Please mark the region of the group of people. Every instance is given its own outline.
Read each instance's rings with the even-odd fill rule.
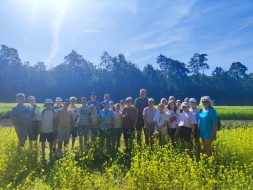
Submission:
[[[197,102],[195,98],[185,98],[184,101],[177,100],[171,95],[168,100],[163,97],[156,109],[154,99],[146,97],[146,90],[142,89],[138,98],[133,102],[132,98],[128,97],[115,104],[110,99],[110,95],[106,94],[103,101],[99,103],[96,99],[97,97],[95,92],[91,93],[89,102],[86,97],[81,97],[81,107],[76,107],[77,98],[73,97],[63,100],[59,97],[56,98],[55,103],[50,99],[45,100],[43,109],[37,104],[34,96],[29,96],[28,100],[31,106],[25,106],[25,94],[20,93],[16,95],[17,105],[12,108],[11,115],[11,121],[15,128],[18,138],[18,147],[23,147],[28,135],[31,147],[37,147],[37,140],[39,134],[42,148],[42,156],[45,157],[45,144],[48,140],[50,156],[58,147],[58,157],[62,157],[63,142],[64,147],[68,145],[70,137],[72,138],[72,149],[75,145],[75,140],[78,135],[79,139],[79,145],[80,149],[86,146],[91,136],[91,141],[100,140],[99,148],[103,148],[105,138],[112,139],[108,146],[113,146],[117,151],[120,146],[120,140],[123,133],[127,152],[131,148],[130,144],[136,129],[137,133],[137,141],[141,139],[142,131],[144,130],[146,146],[147,145],[152,147],[154,137],[161,138],[163,135],[174,143],[176,138],[180,137],[189,153],[191,155],[192,147],[192,138],[199,144],[199,139],[202,138],[203,150],[209,156],[213,155],[211,145],[216,138],[218,117],[216,111],[213,107],[213,103],[209,96],[202,97],[200,101],[201,109],[197,109]]]

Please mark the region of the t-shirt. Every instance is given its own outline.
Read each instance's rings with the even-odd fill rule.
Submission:
[[[124,108],[120,107],[120,111],[122,114],[122,112]]]
[[[44,133],[49,133],[53,132],[54,122],[55,113],[51,110],[47,111],[46,109],[44,112],[44,115],[42,110],[41,114],[40,112],[38,119],[40,119],[38,120],[42,122],[41,125],[41,132]]]
[[[208,110],[204,111],[204,109],[201,110],[199,116],[200,125],[199,129],[203,131],[212,131],[213,123],[217,123],[218,121],[218,116],[216,110],[213,108],[209,108]]]
[[[109,125],[111,124],[113,117],[113,111],[109,109],[105,110],[106,109],[102,109],[101,111],[100,109],[99,115],[102,119],[101,123],[100,124],[100,129],[104,129]]]
[[[168,116],[165,112],[161,113],[160,112],[156,112],[156,114],[154,116],[153,121],[156,122],[157,122],[158,127],[162,126],[167,120],[168,122]],[[167,126],[165,126],[165,127],[161,129],[162,134],[167,134]],[[156,127],[155,130],[156,131],[157,131]]]
[[[98,119],[99,116],[97,112],[93,113],[92,111],[90,116],[91,122],[91,124],[95,125],[98,124]],[[97,128],[99,127],[97,126],[99,125],[95,126]]]
[[[196,119],[197,123],[199,122],[199,116],[200,110],[197,108],[194,109],[194,110],[191,108],[188,110],[193,113]]]
[[[197,122],[195,117],[193,113],[189,111],[185,113],[185,112],[180,113],[180,114],[177,120],[177,124],[180,126],[184,126],[190,128],[192,128],[192,124],[196,124]]]
[[[91,100],[87,102],[87,106],[89,107],[91,107],[89,106],[93,104],[96,108],[97,113],[99,113],[100,107],[99,102],[97,101],[91,101]]]
[[[70,127],[71,118],[72,116],[72,112],[70,110],[66,110],[62,108],[60,109],[56,112],[56,117],[60,118],[59,119],[58,122],[58,126],[63,127]]]
[[[31,114],[30,110],[30,107],[24,105],[24,106],[17,105],[13,107],[10,115],[12,116],[10,117],[15,117],[17,125],[20,127],[28,127],[29,129],[30,121]]]
[[[35,104],[33,107],[32,105],[30,109],[31,110],[32,120],[33,121],[38,121],[38,119],[39,115],[42,110],[40,106]],[[35,105],[36,105],[35,109],[34,108]]]
[[[177,109],[175,113],[174,110],[169,110],[165,113],[167,113],[169,117],[169,121],[168,119],[169,123],[169,128],[176,128],[177,120],[180,114],[180,111]]]
[[[78,123],[80,125],[88,125],[89,123],[90,115],[91,111],[89,107],[88,106],[84,107],[83,106],[79,108],[80,115]]]
[[[120,113],[114,112],[114,128],[121,128],[122,126],[121,119],[122,113],[118,112]]]
[[[122,118],[122,127],[125,128],[133,128],[134,126],[137,115],[137,110],[133,107],[125,107],[122,112],[122,115],[125,115],[126,113],[129,115],[124,118]]]
[[[64,106],[59,107],[57,106],[53,106],[52,109],[54,109],[56,111]]]
[[[147,97],[143,98],[140,97],[136,99],[134,103],[134,107],[136,108],[138,113],[138,117],[142,117],[143,112],[144,108],[148,107],[149,106],[148,103],[148,99]]]
[[[144,113],[142,114],[147,116],[146,120],[148,121],[146,122],[152,123],[153,121],[154,116],[156,112],[157,112],[155,108],[145,107],[147,108],[144,108],[143,112]]]
[[[73,123],[78,115],[79,116],[80,116],[80,112],[78,107],[74,106],[75,107],[70,107],[69,105],[68,110],[72,112],[72,113]],[[78,119],[74,127],[78,127],[78,120],[80,119]]]

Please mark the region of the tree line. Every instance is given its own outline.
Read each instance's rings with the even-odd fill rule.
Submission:
[[[139,91],[143,88],[147,90],[148,96],[154,98],[157,104],[162,97],[168,98],[171,94],[177,99],[183,99],[186,97],[194,97],[199,100],[202,95],[209,95],[214,100],[216,105],[253,105],[253,101],[252,97],[253,91],[253,73],[247,74],[247,67],[239,62],[232,63],[229,70],[225,70],[220,67],[216,67],[209,76],[205,74],[205,70],[210,69],[207,58],[207,54],[203,54],[195,53],[188,64],[172,59],[160,54],[156,60],[157,68],[148,63],[141,71],[133,62],[127,60],[123,54],[113,57],[106,52],[101,55],[100,63],[96,65],[84,59],[82,55],[73,50],[63,58],[63,62],[52,68],[47,68],[44,62],[38,62],[32,66],[28,61],[22,62],[18,55],[18,51],[5,45],[1,45],[0,56],[0,102],[14,102],[16,93],[21,92],[27,95],[34,95],[38,102],[42,102],[47,98],[54,98],[60,95],[63,99],[74,95],[78,98],[85,96],[89,98],[91,92],[97,92],[98,101],[102,101],[104,93],[110,93],[111,99],[116,102],[129,96],[134,98],[139,96]]]

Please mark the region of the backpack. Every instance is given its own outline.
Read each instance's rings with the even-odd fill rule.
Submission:
[[[218,132],[221,128],[221,120],[219,116],[218,115],[217,113],[218,120],[217,123],[217,130]],[[204,110],[200,109],[200,113]],[[212,106],[210,109],[214,109]]]
[[[45,113],[46,109],[45,108],[42,112],[42,120]],[[54,115],[55,113],[55,111],[52,107],[51,109],[53,112]]]
[[[37,105],[35,104],[32,110],[31,109],[31,113],[32,119],[35,115],[35,110]]]

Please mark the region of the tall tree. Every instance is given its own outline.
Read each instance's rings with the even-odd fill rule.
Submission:
[[[191,58],[187,67],[188,67],[188,68],[191,72],[192,73],[197,75],[198,73],[199,75],[199,71],[202,70],[204,75],[204,70],[210,68],[207,62],[209,60],[206,58],[207,54],[201,54],[195,53],[193,57]]]
[[[229,70],[228,69],[228,73],[229,73],[231,77],[235,78],[237,81],[241,78],[245,77],[246,76],[246,72],[248,69],[247,67],[239,62],[236,62],[232,63],[232,64]]]

